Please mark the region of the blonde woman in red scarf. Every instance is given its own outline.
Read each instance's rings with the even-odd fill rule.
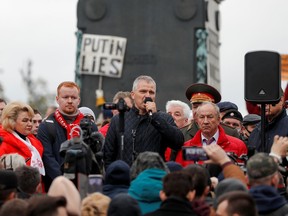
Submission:
[[[5,155],[3,154],[17,153],[25,158],[26,165],[34,167],[38,169],[41,175],[45,176],[45,171],[42,159],[43,149],[41,142],[31,133],[32,129],[32,119],[34,115],[33,109],[28,105],[24,103],[20,102],[14,102],[7,104],[3,111],[1,118],[2,122],[2,126],[0,129],[0,136],[3,140],[0,146],[0,156]]]
[[[60,83],[57,89],[57,93],[56,100],[59,105],[55,112],[46,118],[40,125],[38,131],[37,137],[41,142],[44,148],[43,159],[44,164],[46,172],[46,176],[43,178],[45,186],[45,190],[48,191],[51,183],[56,177],[63,174],[61,168],[64,162],[64,158],[61,156],[59,152],[61,144],[75,136],[74,132],[71,137],[71,131],[80,133],[76,130],[71,130],[77,125],[79,125],[81,120],[84,116],[79,110],[78,107],[80,103],[80,88],[76,83],[68,81]],[[95,125],[94,131],[97,131],[97,126]]]

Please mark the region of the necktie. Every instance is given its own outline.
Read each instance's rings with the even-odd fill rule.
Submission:
[[[205,139],[206,145],[209,145],[215,141],[214,137],[213,137],[209,139]]]

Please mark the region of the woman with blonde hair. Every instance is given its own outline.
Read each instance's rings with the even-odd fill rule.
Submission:
[[[43,148],[41,142],[31,133],[32,129],[32,119],[34,115],[33,109],[27,104],[20,102],[12,102],[7,104],[3,111],[1,118],[2,124],[0,128],[0,137],[4,138],[0,146],[0,156],[6,154],[17,153],[25,158],[26,165],[38,168],[41,175],[45,175],[45,171],[42,160]]]

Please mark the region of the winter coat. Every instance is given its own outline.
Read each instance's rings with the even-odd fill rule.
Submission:
[[[258,210],[259,216],[261,215],[270,216],[283,216],[288,215],[288,206],[287,202],[284,197],[279,194],[276,188],[275,188],[271,186],[263,185],[259,185],[261,186],[255,186],[250,189],[250,193],[255,201]]]
[[[270,122],[266,122],[265,127],[265,148],[261,143],[261,124],[259,123],[255,129],[252,132],[248,140],[248,145],[249,147],[253,147],[259,152],[263,152],[270,153],[271,148],[274,140],[274,136],[276,135],[283,136],[288,136],[288,117],[284,108],[279,115],[274,119]]]
[[[247,155],[247,148],[244,142],[237,138],[227,135],[224,130],[221,126],[218,126],[219,133],[219,137],[217,141],[217,143],[220,147],[224,149],[225,152],[232,152],[236,154],[239,158],[242,155]],[[193,146],[202,147],[201,132],[201,130],[199,130],[192,139],[186,142],[185,142],[183,146]],[[176,162],[180,163],[183,166],[187,166],[188,164],[195,163],[192,161],[184,161],[182,155],[182,151],[179,151],[176,158]]]
[[[122,158],[130,167],[139,153],[147,151],[157,152],[164,158],[164,153],[167,147],[177,150],[180,149],[184,142],[184,138],[182,132],[177,127],[173,119],[169,114],[159,111],[149,116],[148,114],[144,115],[139,115],[139,111],[134,107],[129,111],[124,113],[124,121],[125,119],[124,127],[125,129],[124,134],[124,143],[121,142],[119,116],[119,115],[114,116],[112,119],[106,136],[104,148],[104,162],[106,167],[114,161],[121,158],[121,144],[124,144],[123,149],[123,154]]]
[[[131,183],[128,193],[130,196],[137,200],[142,213],[143,214],[154,211],[160,207],[161,201],[159,194],[160,190],[162,190],[163,186],[162,182],[162,178],[167,174],[164,170],[152,168],[153,169],[147,169],[140,173]]]
[[[5,155],[3,154],[17,153],[25,158],[26,164],[26,165],[30,166],[32,154],[29,148],[21,141],[17,138],[11,133],[7,131],[2,128],[0,128],[0,137],[2,137],[3,141],[0,145],[0,156]],[[26,136],[26,137],[35,148],[36,148],[42,158],[43,151],[43,148],[41,143],[34,135],[30,134]]]
[[[155,211],[144,215],[147,216],[180,216],[178,215],[185,216],[196,216],[196,214],[193,210],[192,208],[192,204],[187,200],[184,200],[177,197],[169,197],[161,204],[160,208]]]

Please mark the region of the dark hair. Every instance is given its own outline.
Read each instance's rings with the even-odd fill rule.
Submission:
[[[11,194],[11,193],[15,193],[16,196],[17,189],[15,188],[11,188],[13,189],[8,189],[0,190],[0,210],[1,208],[1,207],[3,204]]]
[[[167,197],[174,196],[179,197],[183,199],[187,199],[187,195],[189,192],[194,190],[191,174],[190,176],[188,173],[180,171],[175,171],[177,172],[170,173],[165,176],[163,180],[163,190]]]
[[[26,209],[28,205],[27,201],[22,199],[16,198],[11,200],[10,200],[4,203],[1,208],[0,211],[0,215],[2,216],[6,215],[13,216],[23,215],[23,213]]]
[[[42,116],[39,110],[37,109],[33,109],[34,113],[34,115],[38,114]]]
[[[227,200],[228,203],[226,211],[228,215],[232,215],[236,213],[240,216],[256,216],[259,214],[258,213],[255,202],[251,195],[247,192],[241,191],[233,191],[224,194],[220,196],[218,201],[217,206],[218,207],[220,203],[226,200]]]
[[[36,192],[36,189],[39,184],[41,180],[41,177],[38,169],[30,166],[23,165],[15,169],[15,171],[14,171],[17,177],[18,181],[18,185],[19,189],[25,193],[32,194]]]
[[[60,207],[66,207],[67,203],[67,201],[65,197],[63,196],[54,197],[50,196],[46,196],[42,195],[44,196],[32,196],[28,201],[28,206],[26,210],[26,216],[52,216],[56,215],[59,206]]]
[[[207,169],[201,165],[191,164],[184,168],[183,171],[191,175],[193,184],[196,191],[196,197],[198,197],[202,196],[207,186],[210,186],[210,177]]]

